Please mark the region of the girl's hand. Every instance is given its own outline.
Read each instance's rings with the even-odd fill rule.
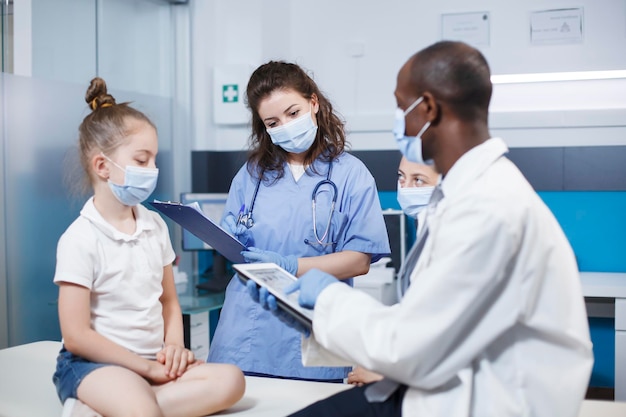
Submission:
[[[176,379],[169,376],[169,371],[163,364],[158,361],[149,360],[149,364],[148,374],[144,377],[153,384],[158,385],[166,383]]]
[[[166,345],[157,355],[157,361],[165,366],[167,374],[170,378],[176,378],[182,376],[189,366],[195,362],[195,358],[193,352],[179,345]]]
[[[355,385],[359,387],[369,383],[377,381],[382,379],[382,375],[376,373],[357,366],[352,371],[348,373],[348,378],[347,383]]]

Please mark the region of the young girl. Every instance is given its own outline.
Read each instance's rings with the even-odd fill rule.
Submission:
[[[236,366],[200,363],[184,345],[182,315],[174,285],[172,263],[175,257],[165,223],[156,213],[140,205],[155,189],[158,173],[155,163],[158,148],[156,128],[146,116],[125,103],[119,104],[108,94],[104,80],[94,77],[86,93],[86,101],[93,111],[83,121],[79,129],[80,159],[94,193],[76,219],[60,238],[57,250],[57,261],[54,282],[59,285],[59,316],[63,342],[53,379],[66,416],[103,414],[108,417],[134,415],[157,416],[203,416],[228,408],[242,397],[245,383],[242,372]]]

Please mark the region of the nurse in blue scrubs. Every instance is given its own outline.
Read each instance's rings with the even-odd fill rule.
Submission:
[[[243,253],[247,262],[274,262],[298,277],[315,266],[351,284],[352,278],[367,273],[371,263],[391,252],[374,179],[362,162],[345,151],[346,142],[344,125],[316,84],[298,65],[284,62],[269,62],[254,70],[247,87],[247,102],[252,114],[251,148],[247,162],[234,177],[221,224],[249,248]],[[282,323],[271,313],[252,300],[243,284],[236,278],[229,283],[217,328],[211,343],[208,361],[236,364],[248,375],[341,382],[350,368],[302,366],[300,351],[300,334]]]

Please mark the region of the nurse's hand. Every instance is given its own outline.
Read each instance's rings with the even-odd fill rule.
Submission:
[[[241,253],[247,263],[275,263],[293,275],[296,275],[298,270],[298,260],[294,255],[283,256],[275,252],[261,250],[255,247],[248,247],[246,251],[242,251]]]
[[[277,302],[275,297],[269,293],[267,289],[263,287],[259,289],[254,281],[249,280],[246,284],[248,292],[254,301],[258,302],[264,309],[269,311],[281,321],[291,328],[293,328],[301,333],[306,337],[310,337],[310,330],[290,315],[282,310],[278,308]]]
[[[303,307],[313,309],[320,293],[328,286],[335,283],[341,282],[333,276],[318,269],[311,269],[300,277],[297,281],[285,288],[285,293],[289,294],[299,290],[299,304]]]
[[[244,246],[253,245],[253,240],[251,234],[248,228],[243,225],[244,224],[237,223],[235,216],[229,213],[221,222],[220,226],[232,235],[236,237]]]

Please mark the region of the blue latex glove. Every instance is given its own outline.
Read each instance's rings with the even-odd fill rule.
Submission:
[[[249,229],[242,224],[238,224],[234,215],[229,214],[221,222],[220,226],[232,235],[234,236],[245,246],[253,245],[253,241],[252,236]]]
[[[320,293],[330,284],[341,282],[333,276],[318,269],[311,269],[300,277],[297,281],[285,288],[285,293],[289,294],[299,290],[299,296],[298,300],[300,305],[306,308],[313,309]]]
[[[248,263],[275,263],[293,275],[297,275],[298,265],[298,259],[293,255],[283,256],[275,252],[261,250],[255,247],[248,247],[246,251],[241,252],[247,264]]]
[[[266,288],[262,287],[259,289],[255,282],[250,279],[246,284],[248,292],[254,301],[259,303],[264,309],[269,311],[282,322],[298,331],[308,337],[310,336],[310,330],[292,316],[278,308],[276,297],[272,296]]]

